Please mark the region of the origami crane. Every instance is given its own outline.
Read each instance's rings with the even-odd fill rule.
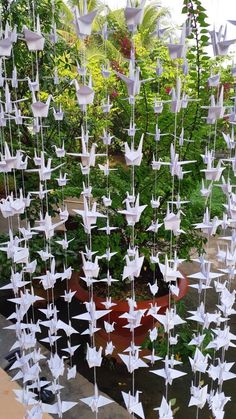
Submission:
[[[114,351],[115,347],[112,342],[113,341],[108,341],[110,342],[107,342],[105,350],[105,356],[112,355],[113,351]]]
[[[105,207],[110,207],[112,204],[112,200],[110,196],[110,191],[108,195],[108,196],[103,195],[102,197],[103,203]]]
[[[64,364],[63,359],[59,357],[57,353],[53,354],[51,354],[50,359],[47,361],[48,365],[49,368],[54,378],[54,379],[58,379],[59,377],[63,375],[64,371]]]
[[[140,418],[145,419],[144,413],[143,409],[142,404],[139,400],[139,394],[142,392],[138,391],[137,390],[134,396],[129,392],[130,393],[126,393],[122,391],[122,396],[124,400],[126,407],[127,410],[130,415],[135,414],[140,417]]]
[[[57,400],[56,403],[50,405],[50,404],[41,403],[40,408],[41,406],[41,412],[46,413],[57,414],[60,419],[63,417],[63,413],[64,413],[72,408],[76,405],[77,405],[77,402],[61,401],[60,394],[59,392],[56,396]]]
[[[92,144],[89,152],[88,147],[88,143],[84,135],[82,135],[81,140],[82,149],[82,153],[68,153],[66,154],[72,156],[77,157],[81,157],[82,166],[85,168],[86,167],[95,167],[96,157],[102,157],[107,155],[105,154],[97,154],[96,151],[97,144],[95,143]]]
[[[102,347],[101,347],[97,350],[96,351],[96,347],[90,347],[88,343],[87,344],[87,348],[86,359],[90,368],[97,366],[95,367],[97,367],[101,366],[102,358]]]
[[[166,386],[167,384],[172,385],[173,380],[182,376],[186,375],[186,373],[185,373],[169,367],[169,362],[167,357],[164,362],[165,362],[165,367],[161,369],[155,370],[153,370],[149,371],[155,374],[164,378],[165,380]]]
[[[227,32],[227,26],[226,24],[224,29],[222,25],[221,25],[218,32],[217,30],[216,32],[215,28],[211,31],[209,31],[211,37],[211,41],[213,49],[213,52],[215,56],[220,56],[227,55],[229,47],[232,44],[236,41],[236,39],[228,40],[226,40]]]
[[[75,26],[76,32],[78,37],[82,39],[91,34],[92,26],[92,25],[97,13],[97,10],[93,10],[92,12],[88,13],[87,8],[87,3],[85,0],[83,3],[83,13],[84,14],[80,15],[78,7],[76,5],[73,9],[74,16],[74,20],[73,22]]]
[[[231,400],[231,397],[226,397],[224,393],[225,392],[220,392],[219,390],[211,391],[208,397],[208,403],[212,411],[212,413],[215,417],[216,419],[220,419],[224,418],[224,414],[225,414],[224,410],[224,406],[225,406],[227,402]]]
[[[82,216],[83,222],[83,226],[85,230],[86,231],[90,232],[93,227],[93,225],[96,225],[97,220],[98,216],[100,218],[106,218],[106,215],[104,215],[100,213],[96,210],[97,204],[96,202],[93,203],[91,209],[89,209],[87,200],[84,196],[83,201],[84,208],[83,210],[79,210],[75,209],[73,211],[77,214],[81,216]]]
[[[90,76],[89,79],[88,85],[79,85],[77,79],[74,79],[72,83],[74,84],[76,92],[77,101],[83,111],[85,109],[87,105],[93,104],[94,98],[94,91],[92,87],[92,76]]]
[[[157,284],[157,280],[152,284],[148,283],[148,284],[150,291],[154,297],[158,292],[159,288]]]
[[[60,103],[59,108],[58,110],[54,108],[53,109],[53,115],[55,120],[58,121],[62,121],[64,117],[64,112],[63,112],[61,104]]]
[[[157,314],[152,316],[164,326],[164,327],[165,332],[167,333],[174,328],[175,325],[177,325],[185,323],[185,320],[181,319],[181,317],[177,314],[176,313],[176,309],[174,308],[169,308],[171,309],[167,309],[165,314]]]
[[[74,239],[73,237],[72,239],[68,241],[67,238],[67,236],[65,232],[64,237],[62,240],[56,240],[55,242],[62,246],[63,251],[64,250],[67,250],[69,246],[69,245]]]
[[[24,24],[23,28],[24,36],[29,51],[42,51],[44,48],[45,39],[42,35],[40,25],[40,20],[38,15],[37,14],[36,26],[36,30],[34,31],[29,30]]]
[[[205,406],[207,399],[207,398],[208,392],[207,394],[208,389],[208,385],[203,386],[205,387],[194,386],[192,383],[191,390],[191,396],[188,407],[189,406],[196,406],[201,409]]]
[[[162,358],[156,355],[155,354],[155,348],[153,348],[151,354],[152,355],[147,355],[143,357],[148,360],[149,362],[150,360],[151,365],[154,365],[155,362],[161,359],[162,359]]]
[[[52,95],[49,95],[46,102],[42,102],[42,101],[36,99],[35,91],[33,89],[32,91],[32,102],[31,109],[32,107],[33,116],[36,118],[45,118],[48,116],[49,108],[52,97]]]
[[[141,367],[147,367],[147,364],[139,358],[139,352],[138,350],[134,352],[136,353],[129,352],[129,355],[123,354],[119,354],[119,356],[121,359],[125,364],[130,374],[131,373]]]
[[[207,371],[209,376],[213,381],[218,380],[219,385],[223,384],[223,382],[227,380],[234,379],[236,376],[236,374],[231,372],[230,371],[230,370],[234,364],[234,362],[228,363],[224,361],[222,363],[218,357],[218,365],[214,366],[212,363]]]
[[[127,328],[128,328],[132,331],[136,328],[140,326],[141,326],[141,320],[144,315],[146,311],[146,309],[141,309],[135,310],[136,306],[136,301],[131,298],[128,298],[129,312],[126,312],[119,316],[120,318],[124,318],[127,319],[128,323],[128,324],[122,327]]]
[[[96,308],[95,304],[92,300],[89,302],[87,302],[85,303],[87,311],[88,312],[75,316],[72,317],[79,320],[82,320],[89,321],[89,324],[90,322],[92,326],[96,326],[96,321],[106,315],[112,311],[110,310],[96,310]]]
[[[222,221],[217,218],[219,217],[215,216],[210,222],[210,217],[208,207],[207,207],[204,214],[202,223],[198,223],[194,224],[196,230],[197,229],[201,229],[204,234],[211,235],[215,235],[218,227],[222,225]]]
[[[135,68],[133,64],[132,60],[130,60],[129,71],[129,75],[128,77],[123,74],[116,71],[115,72],[115,73],[121,80],[125,82],[127,89],[129,97],[129,99],[131,103],[134,101],[134,97],[140,93],[141,85],[143,83],[153,80],[153,78],[146,79],[142,80],[140,80],[140,68],[138,67]]]
[[[107,102],[103,101],[102,105],[101,106],[103,112],[105,113],[109,113],[113,105],[112,104],[111,102],[110,104],[110,98],[108,95],[107,100]]]
[[[124,12],[126,23],[129,30],[130,31],[133,33],[137,30],[137,26],[141,24],[143,19],[144,8],[145,4],[145,0],[141,0],[140,4],[136,7],[132,7],[131,4],[130,0],[127,0],[127,4],[125,9]]]
[[[12,30],[7,20],[5,24],[5,29],[2,28],[1,35],[2,35],[0,41],[0,57],[10,57],[11,55],[13,43],[17,41],[17,29],[16,27]]]
[[[27,281],[23,280],[23,271],[19,272],[14,272],[13,268],[11,266],[11,272],[10,283],[0,288],[0,289],[4,290],[5,289],[12,289],[15,295],[18,294],[19,289],[23,287],[29,283],[31,281]]]
[[[137,150],[134,149],[134,145],[132,141],[131,146],[130,148],[127,142],[125,144],[125,155],[126,165],[129,166],[140,166],[143,154],[142,152],[143,142],[144,135],[142,135]]]
[[[170,401],[169,404],[163,395],[162,399],[161,404],[159,408],[155,408],[154,410],[158,410],[159,412],[159,419],[173,419],[173,415],[172,413]]]
[[[128,225],[132,226],[136,224],[140,219],[140,217],[142,213],[147,206],[147,205],[140,206],[139,203],[139,193],[136,198],[135,203],[132,207],[128,199],[125,200],[126,204],[126,209],[124,210],[119,210],[118,212],[125,215]]]
[[[207,368],[208,368],[208,360],[210,357],[208,353],[205,357],[202,353],[197,347],[196,349],[193,358],[189,357],[189,359],[191,366],[193,372],[199,371],[203,373],[205,373]]]
[[[104,145],[111,145],[112,139],[115,137],[112,135],[104,129],[103,130],[103,136],[101,138],[103,142]]]
[[[52,222],[52,218],[47,212],[44,217],[40,212],[40,220],[38,221],[36,221],[39,225],[35,227],[32,227],[32,230],[34,230],[38,232],[43,232],[45,235],[46,239],[52,238],[53,237],[55,233],[55,229],[64,224],[65,222],[65,220],[63,220],[53,224]]]
[[[211,71],[211,74],[209,78],[208,79],[208,83],[209,87],[217,87],[219,85],[220,81],[220,76],[219,72],[218,74],[213,74]]]
[[[49,158],[46,165],[44,154],[45,153],[41,152],[41,156],[40,167],[39,169],[27,169],[26,172],[31,173],[38,173],[40,181],[44,181],[52,179],[51,178],[52,173],[64,165],[64,163],[62,163],[57,166],[53,168],[51,168],[51,164],[52,160],[53,159]],[[46,193],[44,190],[44,195]],[[43,190],[41,191],[42,193],[43,191]]]
[[[127,254],[125,257],[126,263],[126,267],[125,265],[123,271],[122,280],[123,280],[127,278],[139,277],[140,273],[144,260],[144,256],[139,256],[138,248],[135,252],[134,257],[130,256]]]
[[[219,329],[212,329],[212,331],[215,335],[215,338],[207,345],[206,349],[208,349],[212,348],[218,350],[221,348],[223,348],[227,351],[229,347],[236,347],[236,345],[230,341],[232,340],[236,340],[236,336],[232,333],[231,334],[229,326],[225,326],[223,330]]]
[[[212,124],[214,124],[217,119],[219,119],[223,118],[225,111],[224,103],[223,102],[224,92],[224,88],[222,85],[220,92],[218,99],[219,100],[216,100],[214,95],[211,95],[210,100],[210,105],[208,106],[202,106],[203,109],[208,109],[207,123]]]
[[[62,349],[64,353],[65,352],[69,354],[67,355],[71,357],[75,354],[75,352],[80,346],[81,345],[77,345],[71,346],[70,341],[68,341],[67,344],[67,348]]]
[[[167,254],[165,257],[165,264],[163,264],[159,262],[159,266],[164,279],[166,283],[176,282],[177,278],[184,278],[182,274],[178,270],[178,264],[175,260],[172,267],[168,259]]]
[[[171,42],[167,44],[167,45],[169,52],[170,58],[173,59],[181,58],[185,57],[186,51],[186,41],[185,43],[186,37],[186,24],[185,22],[182,28],[181,35],[179,41],[179,43],[175,43]]]
[[[99,395],[97,385],[96,383],[94,386],[94,395],[92,396],[80,399],[82,402],[86,404],[91,408],[92,412],[94,412],[98,413],[99,408],[103,406],[107,405],[113,402],[113,400],[109,399],[108,398],[101,395]]]
[[[28,310],[31,306],[33,304],[37,301],[43,300],[43,298],[36,296],[31,291],[31,294],[27,288],[24,293],[20,290],[20,297],[12,298],[14,299],[9,299],[8,301],[12,302],[18,305],[20,305],[20,309],[22,314],[26,314]]]

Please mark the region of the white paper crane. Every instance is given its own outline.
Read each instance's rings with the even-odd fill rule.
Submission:
[[[34,31],[29,30],[26,26],[23,26],[24,37],[29,51],[42,51],[44,48],[45,39],[42,34],[41,32],[40,21],[39,16],[37,16],[36,26],[36,30]]]
[[[11,55],[13,43],[16,42],[17,38],[16,26],[12,31],[9,25],[8,21],[6,21],[5,28],[4,32],[2,27],[1,33],[0,46],[0,57],[10,57]]]
[[[83,14],[81,15],[77,6],[73,7],[74,20],[73,22],[75,26],[76,32],[78,37],[83,39],[85,37],[90,35],[92,30],[92,25],[97,13],[97,10],[93,10],[92,12],[88,13],[87,8],[87,1],[85,0],[83,3]]]
[[[136,7],[132,7],[130,1],[131,0],[127,0],[127,4],[125,9],[124,12],[126,23],[129,30],[130,31],[134,33],[137,29],[137,26],[141,24],[143,19],[144,9],[145,4],[146,0],[141,0],[140,4]]]
[[[224,393],[225,392],[221,392],[218,390],[214,391],[211,391],[208,397],[208,403],[212,411],[212,413],[216,419],[223,419],[225,414],[224,409],[225,404],[231,400],[231,397],[226,397]]]
[[[125,157],[126,165],[129,166],[140,166],[142,160],[143,152],[142,154],[143,141],[144,135],[142,135],[137,149],[135,151],[133,141],[131,144],[131,148],[126,141],[125,146]]]
[[[132,373],[137,369],[141,367],[148,367],[148,365],[140,358],[139,357],[139,351],[137,350],[133,353],[130,351],[128,355],[119,353],[119,356],[121,359],[125,364],[127,368],[129,373]]]
[[[138,277],[140,276],[140,272],[144,261],[144,256],[139,256],[139,253],[137,248],[133,257],[128,255],[125,256],[126,264],[124,267],[123,271],[122,280],[123,280],[129,277],[129,278]]]
[[[100,213],[96,210],[97,206],[97,202],[93,202],[92,207],[93,208],[89,209],[88,202],[85,196],[83,197],[83,201],[84,209],[82,210],[74,209],[73,211],[77,214],[81,216],[82,216],[83,222],[83,224],[85,231],[90,232],[94,225],[95,226],[97,222],[97,218],[106,218],[106,215],[104,215]]]
[[[144,413],[143,409],[142,404],[139,400],[139,394],[142,392],[138,391],[137,390],[134,396],[129,392],[130,393],[126,393],[122,391],[122,396],[124,400],[126,407],[127,410],[130,415],[135,414],[140,417],[140,418],[145,419]]]
[[[31,292],[31,294],[27,288],[24,293],[21,290],[20,292],[20,296],[15,298],[14,298],[7,300],[21,306],[20,307],[21,313],[22,313],[26,314],[28,310],[31,306],[33,304],[37,301],[43,300],[43,298],[38,296]]]
[[[207,123],[212,124],[214,124],[217,119],[219,119],[223,118],[225,112],[224,101],[223,103],[224,93],[224,88],[222,85],[220,92],[218,100],[215,99],[214,95],[211,95],[210,100],[210,105],[208,106],[202,106],[203,109],[208,109]]]
[[[151,364],[152,365],[154,365],[155,362],[161,359],[162,359],[162,358],[156,355],[155,354],[155,348],[153,348],[151,354],[152,355],[147,355],[142,358],[144,358],[148,360]]]
[[[214,339],[207,345],[206,349],[208,349],[212,348],[216,350],[220,350],[218,349],[223,348],[227,351],[229,347],[236,347],[236,345],[230,341],[232,340],[236,341],[236,337],[232,332],[231,334],[229,326],[225,326],[224,329],[212,329],[212,331],[215,335]]]
[[[204,356],[200,350],[197,347],[193,358],[189,357],[189,360],[191,365],[192,371],[195,373],[197,371],[204,373],[205,373],[207,368],[208,368],[208,361],[210,357],[209,354],[208,354]]]
[[[166,283],[177,282],[175,281],[179,278],[183,279],[184,278],[183,276],[178,269],[178,265],[177,261],[174,261],[174,263],[171,263],[168,259],[167,254],[165,257],[165,264],[163,264],[159,262],[159,266],[164,279]]]
[[[218,380],[219,385],[223,384],[223,382],[227,380],[234,379],[236,376],[236,374],[231,372],[230,369],[233,367],[234,363],[235,362],[228,363],[224,361],[225,362],[221,362],[219,358],[216,360],[218,361],[218,365],[215,365],[211,364],[207,372],[208,372],[209,377],[213,379],[213,381]]]
[[[187,374],[185,373],[169,367],[169,362],[167,357],[166,356],[165,363],[165,367],[161,369],[155,370],[153,370],[149,371],[155,374],[164,378],[165,380],[166,386],[167,384],[172,385],[173,380],[181,377]]]
[[[67,348],[62,349],[64,353],[65,352],[69,354],[67,355],[71,357],[75,354],[76,350],[81,346],[79,345],[77,345],[71,346],[70,341],[68,341],[67,344]]]
[[[74,84],[76,92],[77,101],[83,111],[87,105],[93,104],[94,98],[94,91],[92,87],[92,76],[90,76],[89,79],[88,85],[79,85],[77,79],[73,80],[72,84],[73,83]]]
[[[185,44],[186,38],[186,24],[185,22],[182,28],[181,35],[178,43],[175,43],[171,42],[168,44],[167,45],[169,51],[170,57],[173,61],[173,59],[182,58],[185,56],[186,52],[186,42]]]
[[[211,74],[209,78],[208,79],[208,83],[209,87],[217,87],[219,85],[220,81],[220,73],[214,74],[211,71]]]
[[[85,168],[89,167],[94,167],[96,162],[96,157],[102,157],[107,155],[105,154],[97,154],[96,151],[97,144],[95,143],[92,144],[90,150],[88,148],[88,142],[86,141],[86,137],[82,132],[81,141],[82,149],[82,153],[67,153],[67,155],[77,157],[81,157],[82,166]],[[88,173],[83,173],[86,174]]]
[[[74,239],[73,237],[71,240],[67,240],[67,236],[65,232],[64,237],[62,240],[56,240],[55,242],[62,246],[63,251],[64,250],[67,250],[69,246],[69,245]]]
[[[34,91],[32,91],[32,102],[31,109],[32,107],[33,116],[36,118],[45,118],[48,116],[49,108],[52,97],[52,95],[49,95],[45,103],[41,101],[36,99],[36,96]]]
[[[47,361],[48,365],[49,368],[54,378],[57,379],[64,374],[64,364],[63,359],[59,357],[57,353],[53,354],[51,353],[50,359]]]
[[[186,323],[186,321],[182,319],[181,318],[177,313],[176,315],[176,308],[169,308],[171,309],[167,309],[165,314],[159,314],[153,315],[164,327],[165,332],[169,333],[170,330],[174,329],[174,326],[177,325]]]
[[[56,414],[60,419],[63,417],[63,413],[64,413],[71,409],[76,405],[78,404],[77,402],[63,401],[61,400],[59,392],[56,396],[57,400],[56,403],[52,404],[41,403],[41,406],[40,404],[43,413]]]
[[[87,311],[88,312],[75,316],[72,317],[79,320],[83,320],[88,321],[93,325],[96,325],[96,321],[106,315],[112,311],[110,310],[96,310],[96,307],[94,302],[92,301],[85,303]]]
[[[1,287],[0,289],[4,290],[5,289],[12,289],[15,295],[18,293],[19,289],[23,287],[29,283],[31,281],[27,281],[23,280],[23,271],[19,272],[14,272],[13,268],[11,266],[11,272],[10,283],[6,285]]]
[[[40,220],[38,221],[39,225],[35,227],[32,227],[32,230],[34,230],[38,232],[43,232],[45,235],[46,239],[52,238],[53,237],[55,233],[55,229],[56,229],[61,226],[65,223],[65,220],[60,221],[56,223],[52,223],[52,218],[47,212],[44,217],[40,212]]]
[[[86,359],[90,368],[95,367],[100,367],[102,362],[102,347],[100,347],[97,351],[96,347],[90,347],[88,343],[87,344],[87,348]]]
[[[191,388],[191,397],[188,406],[196,406],[201,409],[205,406],[207,399],[207,398],[208,392],[207,394],[208,389],[208,385],[206,385],[203,387],[196,386],[192,385]]]
[[[50,270],[46,270],[46,274],[35,277],[35,279],[40,279],[40,281],[42,284],[44,289],[47,290],[51,288],[54,288],[54,286],[56,283],[57,279],[61,278],[61,273],[56,273],[55,270],[55,260],[54,257],[51,261]]]
[[[126,207],[126,209],[124,210],[119,210],[118,212],[125,215],[126,219],[128,225],[132,226],[139,222],[141,214],[147,206],[148,205],[144,205],[140,206],[139,203],[139,194],[138,194],[135,201],[135,203],[132,207],[128,199],[125,199]]]
[[[94,412],[98,413],[100,407],[107,405],[113,402],[113,400],[109,399],[108,398],[101,395],[99,395],[97,385],[96,383],[94,386],[94,393],[92,396],[80,399],[80,400],[91,408],[92,412]]]
[[[222,24],[217,32],[214,27],[212,31],[209,31],[211,37],[211,41],[213,49],[213,52],[215,56],[222,56],[227,55],[230,45],[234,43],[236,39],[228,40],[226,40],[227,32],[227,23],[224,28]]]
[[[111,145],[112,140],[114,137],[114,136],[110,134],[107,130],[103,129],[103,134],[101,138],[103,142],[104,145]]]
[[[158,410],[159,412],[159,419],[173,419],[173,414],[171,409],[171,405],[169,401],[169,404],[163,395],[162,399],[161,404],[159,408],[155,408],[154,410]]]
[[[122,73],[115,71],[115,73],[121,80],[125,82],[127,89],[130,103],[134,103],[134,96],[139,95],[142,83],[145,83],[154,79],[151,78],[142,80],[140,80],[140,68],[138,67],[135,68],[131,60],[130,59],[129,72],[129,77],[126,76]]]

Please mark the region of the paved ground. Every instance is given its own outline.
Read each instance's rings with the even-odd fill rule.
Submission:
[[[220,237],[211,237],[205,249],[206,253],[206,258],[212,262],[211,271],[216,272],[220,268],[225,268],[221,263],[217,261],[216,257],[217,249],[217,245],[218,243],[224,250],[226,245],[226,241],[220,239]],[[188,293],[185,298],[185,303],[188,309],[191,310],[195,309],[198,302],[198,295],[196,290],[190,287]],[[206,306],[208,311],[214,311],[216,308],[217,299],[217,295],[214,288],[207,290]],[[195,262],[184,262],[181,266],[181,271],[187,276],[191,274],[195,273],[199,271],[199,263]],[[236,278],[232,281],[231,286],[236,289]],[[191,258],[197,257],[197,254],[193,254]],[[191,280],[190,283],[197,283],[197,281]],[[234,316],[231,317],[231,323],[234,319]],[[214,286],[213,282],[211,285]]]
[[[9,376],[2,370],[6,365],[5,355],[8,353],[15,340],[15,331],[5,330],[4,327],[10,324],[12,324],[1,315],[0,316],[0,398],[0,419],[23,419],[24,415],[24,410],[18,402],[14,398],[12,388],[19,388],[19,384],[11,381]],[[60,384],[65,386],[62,390],[62,400],[71,401],[78,401],[78,404],[72,409],[64,414],[62,418],[69,419],[94,419],[95,415],[85,404],[79,401],[80,398],[87,397],[94,393],[94,388],[92,384],[78,373],[75,379],[67,381],[65,376],[60,379]],[[99,411],[98,418],[115,419],[127,419],[130,417],[125,409],[116,403],[114,402],[109,405],[102,407]],[[50,378],[49,372],[45,363],[42,362],[42,375]],[[43,354],[48,354],[46,347],[41,346]],[[49,418],[49,416],[45,414],[44,419]],[[16,371],[15,371],[11,373],[12,377]],[[106,394],[100,393],[106,396]]]

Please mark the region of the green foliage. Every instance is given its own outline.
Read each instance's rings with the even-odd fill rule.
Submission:
[[[175,327],[175,335],[178,335],[178,340],[177,344],[169,347],[168,344],[168,334],[164,332],[164,328],[161,326],[158,327],[158,338],[154,343],[155,352],[158,356],[165,357],[169,352],[169,355],[174,355],[174,358],[184,363],[189,362],[189,357],[193,358],[196,348],[196,347],[189,344],[193,337],[194,331],[197,335],[198,331],[195,328],[195,323],[190,321]],[[203,334],[206,334],[201,347],[201,350],[204,355],[209,354],[211,357],[213,354],[213,350],[206,349],[207,345],[212,339],[211,331],[208,329],[204,329]],[[187,314],[185,304],[183,299],[176,304],[177,312],[181,318],[185,319]],[[152,350],[153,343],[148,339],[144,342],[143,347]]]
[[[8,260],[6,253],[1,251],[0,254],[0,282],[1,286],[8,284],[10,282],[11,270],[12,264],[12,260],[9,258]],[[6,234],[1,234],[0,237],[0,243],[4,243],[8,241],[8,235]]]

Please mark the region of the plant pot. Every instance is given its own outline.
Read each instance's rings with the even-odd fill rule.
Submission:
[[[124,327],[127,323],[127,319],[120,318],[120,316],[129,310],[127,301],[121,300],[123,301],[112,299],[112,302],[116,304],[112,309],[111,313],[109,315],[105,316],[98,322],[98,326],[102,328],[104,320],[111,322],[109,323],[115,322],[115,330],[111,334],[112,341],[115,345],[118,341],[119,346],[123,348],[129,346],[131,338],[130,329]],[[156,323],[152,316],[143,316],[141,322],[141,326],[137,327],[134,332],[134,336],[135,344],[139,345],[142,344],[148,332],[153,326]],[[72,291],[76,291],[75,297],[82,302],[89,301],[89,293],[80,284],[80,273],[76,272],[73,272],[70,282],[70,287]],[[154,301],[160,307],[159,314],[164,314],[169,304],[169,294],[155,298]],[[188,281],[186,277],[179,279],[178,283],[180,291],[178,297],[174,297],[175,301],[182,299],[186,295],[188,287]],[[137,301],[137,309],[144,309],[148,310],[154,299]],[[100,310],[100,309],[104,310],[104,306],[102,303],[105,299],[94,295],[94,301],[97,309]],[[102,344],[102,340],[107,343],[107,333],[102,329],[96,333],[100,338],[100,344]]]

